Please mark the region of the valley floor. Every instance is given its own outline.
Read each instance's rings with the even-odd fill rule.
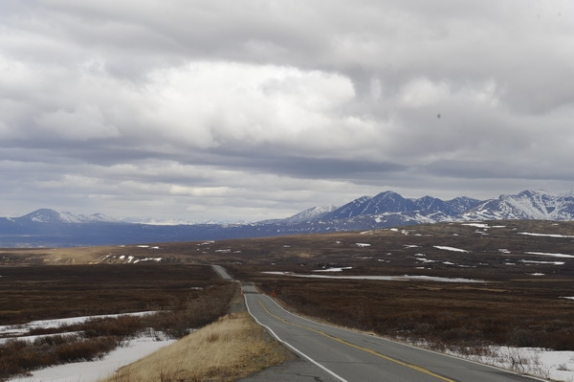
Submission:
[[[51,367],[35,371],[29,376],[12,378],[6,382],[98,382],[111,375],[121,367],[135,362],[177,341],[174,340],[161,340],[157,336],[151,337],[143,336],[129,341],[125,345],[114,350],[98,361],[73,363]],[[499,347],[490,347],[484,354],[480,355],[461,354],[460,352],[452,351],[446,351],[455,356],[469,359],[477,362],[495,366],[554,381],[574,382],[574,351],[548,351],[543,349],[529,348]],[[276,369],[273,373],[281,373],[281,367]],[[415,345],[425,346],[425,343]]]

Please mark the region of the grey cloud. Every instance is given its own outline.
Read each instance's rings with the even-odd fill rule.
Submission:
[[[175,211],[180,204],[207,215],[200,205],[210,205],[215,213],[249,203],[254,214],[263,214],[262,205],[273,205],[272,197],[259,205],[261,183],[270,194],[282,188],[298,189],[299,200],[292,199],[292,206],[300,207],[305,196],[311,205],[325,199],[315,196],[337,184],[339,201],[385,188],[422,193],[468,191],[510,192],[546,181],[559,191],[570,188],[572,128],[574,93],[567,79],[572,78],[574,6],[564,0],[550,5],[531,0],[464,4],[456,0],[426,1],[245,1],[116,1],[82,2],[66,0],[27,2],[8,0],[0,4],[0,46],[0,165],[13,190],[30,183],[30,195],[37,186],[29,174],[52,179],[51,188],[70,186],[70,179],[81,179],[78,198],[90,188],[94,208],[119,205],[114,198],[124,199],[126,193],[141,193],[134,200],[156,197]],[[290,209],[283,195],[281,211]],[[244,193],[240,204],[231,194]],[[38,192],[49,197],[49,187]],[[254,188],[251,176],[260,181]]]
[[[276,173],[297,178],[326,179],[343,179],[348,180],[364,178],[379,177],[383,176],[388,173],[405,171],[406,166],[389,162],[384,162],[380,163],[350,159],[332,158],[293,157],[288,155],[278,156],[266,156],[262,155],[249,158],[244,156],[235,158],[225,162],[227,166],[241,168],[247,171],[252,172]]]

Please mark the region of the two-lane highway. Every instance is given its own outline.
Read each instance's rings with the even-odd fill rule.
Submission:
[[[352,382],[388,381],[399,382],[459,381],[470,382],[524,382],[541,380],[520,375],[438,353],[394,342],[370,335],[319,323],[293,314],[284,309],[268,296],[260,294],[252,287],[244,287],[245,300],[249,311],[255,319],[281,341],[300,355],[325,370],[338,380]]]

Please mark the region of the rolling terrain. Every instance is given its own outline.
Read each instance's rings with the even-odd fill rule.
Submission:
[[[389,335],[436,337],[438,341],[529,344],[561,349],[574,349],[574,223],[545,221],[491,221],[487,222],[444,223],[365,231],[252,239],[174,243],[145,243],[134,245],[70,249],[7,249],[0,251],[0,260],[4,266],[55,264],[121,264],[134,267],[134,273],[143,265],[158,267],[167,264],[222,264],[238,280],[257,283],[263,290],[276,292],[279,299],[303,313],[315,316],[324,316],[338,323]]]
[[[5,249],[0,252],[0,282],[17,269],[35,270],[39,283],[43,277],[52,278],[50,269],[113,269],[117,267],[135,274],[153,268],[168,270],[188,265],[221,264],[236,280],[257,285],[261,291],[275,296],[279,302],[300,314],[319,318],[335,324],[367,331],[392,338],[417,343],[441,351],[486,352],[490,346],[537,347],[556,350],[574,350],[574,222],[534,220],[498,220],[441,223],[347,232],[284,236],[252,239],[166,243],[143,243],[117,246],[52,249]]]

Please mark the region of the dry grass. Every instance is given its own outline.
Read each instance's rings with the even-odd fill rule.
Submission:
[[[104,382],[191,381],[197,382],[202,381],[233,381],[247,376],[262,369],[280,364],[295,357],[266,333],[264,329],[255,323],[246,312],[228,315],[213,323],[185,337],[179,341],[162,349],[155,353],[120,369]]]

